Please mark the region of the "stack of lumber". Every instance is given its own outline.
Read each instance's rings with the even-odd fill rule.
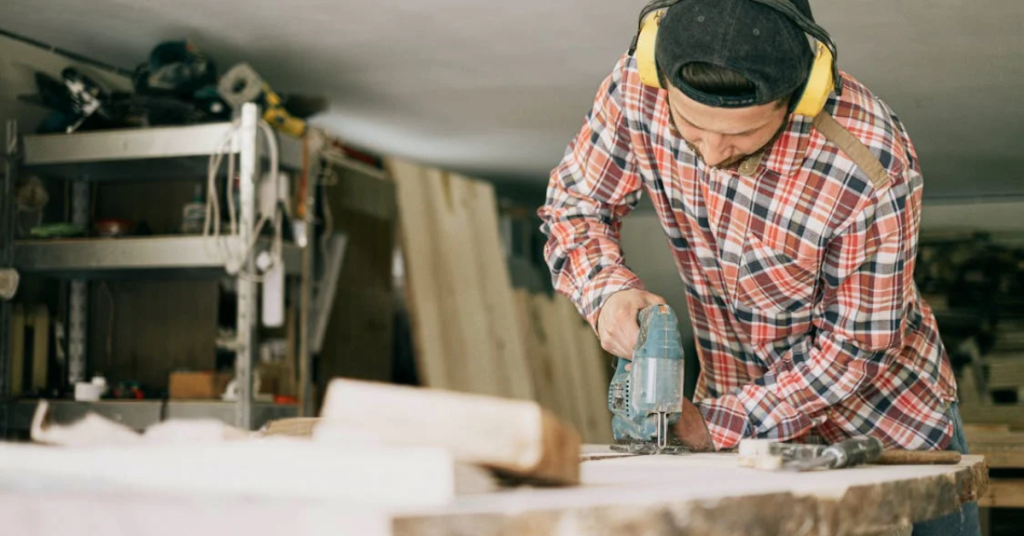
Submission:
[[[610,357],[601,349],[599,340],[568,299],[559,295],[553,296],[516,291],[516,298],[522,337],[526,344],[538,402],[577,428],[589,443],[607,443],[611,441],[610,413],[607,407],[607,391],[612,369]]]
[[[1019,478],[1019,470],[1024,469],[1024,432],[1012,431],[1009,425],[965,425],[965,431],[969,452],[973,455],[983,455],[988,468],[998,470],[990,475],[991,481],[987,492],[978,504],[983,507],[994,508],[1024,508],[1024,479]]]
[[[427,387],[525,400],[535,400],[576,427],[586,442],[610,442],[610,415],[605,404],[610,367],[595,336],[565,297],[517,296],[512,288],[500,234],[495,194],[491,184],[393,158],[386,165],[398,188],[400,238],[405,266],[406,294],[420,383]]]

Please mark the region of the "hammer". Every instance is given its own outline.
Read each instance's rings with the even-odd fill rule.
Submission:
[[[819,468],[833,469],[853,466],[868,463],[880,465],[913,465],[956,464],[960,462],[961,456],[957,451],[945,451],[885,450],[878,439],[870,436],[858,436],[829,446],[789,444],[755,439],[744,439],[739,443],[740,466],[769,470],[787,470],[802,471]]]

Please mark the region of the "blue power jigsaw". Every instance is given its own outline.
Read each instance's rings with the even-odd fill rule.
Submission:
[[[612,422],[613,435],[616,442],[611,448],[616,451],[638,454],[676,454],[686,451],[670,431],[678,420],[683,401],[684,362],[677,317],[669,305],[659,304],[642,309],[638,315],[639,335],[633,351],[632,366],[627,370],[630,360],[618,358],[617,367],[609,386],[608,405],[613,415]]]

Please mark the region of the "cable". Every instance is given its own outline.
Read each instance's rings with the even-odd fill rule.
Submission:
[[[212,226],[212,234],[217,237],[220,232],[220,205],[218,197],[217,178],[225,152],[231,151],[229,146],[237,132],[238,123],[234,122],[224,135],[208,161],[206,210],[203,235],[210,236]],[[233,174],[233,154],[229,166],[228,177],[226,181],[229,185]]]
[[[235,155],[230,146],[239,132],[239,124],[236,120],[225,134],[215,152],[211,155],[208,163],[207,186],[208,191],[203,235],[216,237],[217,245],[228,260],[228,267],[236,267],[239,279],[258,283],[263,281],[261,274],[249,272],[246,265],[247,258],[257,244],[265,226],[272,223],[273,227],[273,237],[270,250],[272,263],[261,272],[265,273],[274,269],[278,263],[283,263],[283,219],[277,198],[281,190],[280,155],[275,133],[268,123],[261,119],[257,125],[267,149],[269,157],[269,179],[272,183],[273,207],[269,214],[259,214],[250,232],[250,239],[239,252],[233,252],[227,242],[219,239],[228,238],[221,234],[221,221],[219,191],[217,177],[226,155],[228,160],[227,167],[227,176],[224,189],[230,226],[229,236],[241,236],[241,230],[234,200],[234,178],[236,166]],[[254,188],[258,187],[262,175],[257,172],[252,179]]]
[[[238,226],[236,210],[234,202],[233,190],[235,173],[235,161],[236,157],[233,153],[228,156],[228,174],[225,183],[225,193],[228,203],[228,209],[230,224],[230,233],[233,235],[238,233]]]
[[[266,121],[260,120],[257,125],[262,133],[269,156],[269,179],[272,183],[273,208],[270,214],[261,214],[251,232],[251,238],[239,255],[238,271],[237,276],[242,280],[258,283],[263,282],[263,275],[256,273],[249,273],[246,267],[246,259],[257,244],[263,229],[267,224],[273,222],[273,237],[270,250],[271,258],[270,264],[262,270],[264,274],[274,270],[279,263],[283,263],[283,220],[278,206],[277,197],[281,189],[279,155],[279,149],[274,131]],[[258,183],[260,174],[256,173],[253,179]]]
[[[320,183],[321,197],[321,203],[325,226],[323,235],[321,237],[321,251],[327,252],[329,248],[329,242],[332,235],[334,226],[333,215],[327,193],[327,188],[337,185],[339,180],[333,166],[322,166]],[[312,229],[308,232],[312,233]]]

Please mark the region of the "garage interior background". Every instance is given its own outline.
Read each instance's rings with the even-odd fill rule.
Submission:
[[[360,3],[305,0],[250,10],[244,2],[15,0],[6,3],[0,27],[12,33],[0,36],[0,122],[16,119],[23,129],[33,129],[48,112],[18,97],[36,92],[35,72],[57,75],[75,65],[109,90],[130,90],[130,73],[159,41],[188,38],[224,67],[246,60],[277,90],[327,97],[330,108],[310,121],[369,154],[395,156],[491,182],[500,200],[504,250],[514,286],[541,293],[551,288],[538,252],[542,242],[532,213],[542,201],[548,173],[579,126],[601,80],[628,45],[642,1],[596,3],[583,0],[480,3],[467,0],[448,0],[417,4],[386,0],[367,10]],[[1024,106],[1011,106],[1024,91],[1024,7],[1017,1],[942,2],[867,0],[851,5],[837,0],[813,2],[818,22],[832,33],[839,46],[839,64],[887,101],[905,121],[918,150],[926,180],[919,282],[940,314],[951,311],[942,327],[960,369],[1000,349],[1000,334],[1020,325],[1024,312],[1018,294],[1024,286],[1024,150]],[[92,371],[105,373],[110,381],[132,380],[159,390],[167,389],[167,369],[203,369],[213,366],[218,315],[224,314],[209,281],[126,281],[91,287],[90,354]],[[369,269],[388,272],[395,279],[374,287],[349,288],[346,302],[368,307],[359,326],[332,324],[328,331],[320,373],[415,383],[402,300],[402,270],[392,260],[396,242],[393,226],[383,225],[367,240]],[[681,330],[689,335],[684,293],[656,217],[645,204],[624,223],[622,242],[629,263],[655,293],[665,296],[682,317]],[[193,198],[194,181],[169,186],[117,185],[97,202],[97,210],[121,218],[145,218],[156,231],[176,228],[182,207]],[[1017,389],[1003,386],[990,393],[988,403],[1018,403]],[[45,282],[26,280],[23,295],[53,301]],[[344,337],[373,331],[373,341],[344,341]],[[116,311],[131,311],[135,324],[112,319]],[[963,323],[964,315],[993,321]],[[167,337],[185,330],[195,337]],[[181,296],[196,297],[172,307]]]

